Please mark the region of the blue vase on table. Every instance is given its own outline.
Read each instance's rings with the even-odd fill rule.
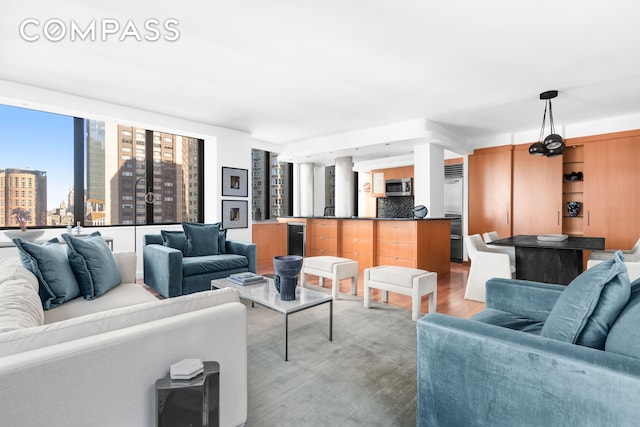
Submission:
[[[303,257],[296,255],[286,255],[282,256],[277,256],[273,258],[274,268],[274,285],[276,289],[280,294],[280,299],[284,301],[290,301],[295,300],[296,288],[298,281],[298,276],[301,270],[303,261]]]

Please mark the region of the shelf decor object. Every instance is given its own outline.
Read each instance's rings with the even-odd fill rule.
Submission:
[[[571,173],[565,174],[564,175],[565,180],[569,182],[582,181],[583,181],[583,174],[582,172],[578,172],[572,171]]]
[[[552,110],[551,100],[559,95],[557,90],[550,90],[540,94],[540,99],[545,100],[545,107],[541,129],[538,141],[529,147],[529,153],[532,155],[552,157],[555,156],[560,155],[564,152],[566,145],[560,135],[555,132]],[[547,110],[549,111],[550,131],[551,133],[543,139],[545,129]]]
[[[579,215],[580,210],[581,206],[581,202],[577,201],[568,201],[566,205],[570,217],[575,217]]]
[[[226,167],[222,167],[222,196],[248,197],[248,169],[242,169]]]

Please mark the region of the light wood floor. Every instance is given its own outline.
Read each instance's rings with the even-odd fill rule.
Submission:
[[[485,304],[480,302],[465,300],[464,295],[469,269],[469,266],[458,263],[451,263],[451,272],[446,275],[439,275],[438,278],[437,312],[447,314],[458,317],[467,318],[475,314],[484,309]],[[388,304],[411,310],[411,297],[389,292]],[[341,281],[340,292],[345,293],[351,293],[351,281],[349,279]],[[358,279],[358,287],[357,294],[362,297],[364,282],[363,275],[361,272]],[[428,312],[428,296],[423,296],[421,305],[423,314]],[[381,291],[374,289],[372,291],[372,300],[381,302]],[[318,279],[314,276],[308,276],[308,283],[318,285]],[[273,269],[269,270],[259,270],[257,274],[266,274],[273,273]],[[331,279],[325,279],[325,286],[331,286]]]

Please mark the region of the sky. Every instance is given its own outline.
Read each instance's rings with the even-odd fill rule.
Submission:
[[[0,105],[0,169],[10,168],[36,170],[47,172],[47,210],[59,207],[61,202],[68,203],[68,193],[73,184],[73,117],[15,107]]]

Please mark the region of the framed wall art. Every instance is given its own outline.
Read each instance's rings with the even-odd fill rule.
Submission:
[[[248,197],[248,169],[241,169],[226,167],[222,167],[222,196]]]
[[[222,228],[225,229],[244,228],[248,228],[248,202],[241,200],[222,200]]]

